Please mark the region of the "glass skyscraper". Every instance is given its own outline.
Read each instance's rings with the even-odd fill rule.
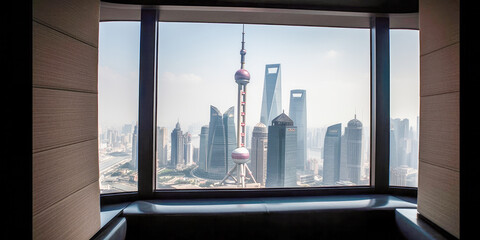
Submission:
[[[294,124],[297,128],[297,147],[296,168],[301,171],[305,170],[307,159],[307,150],[306,146],[307,138],[307,120],[306,97],[306,90],[299,89],[295,89],[290,91],[290,98],[289,117],[293,120]]]
[[[361,172],[361,167],[362,145],[362,123],[356,117],[349,121],[345,129],[346,147],[346,158],[347,176],[347,180],[355,184],[360,184]]]
[[[272,120],[272,125],[268,127],[268,140],[267,163],[266,187],[292,187],[297,186],[296,181],[296,161],[297,139],[297,129],[294,125],[292,120],[284,113],[279,115],[279,116]]]
[[[233,117],[234,111],[234,107],[229,108],[222,116],[221,112],[215,107],[211,105],[210,112],[210,118],[208,138],[208,145],[206,170],[209,174],[209,176],[216,178],[223,178],[227,172],[229,166],[233,167],[233,162],[231,158],[231,153],[236,147],[236,139],[234,121]]]
[[[184,139],[182,131],[179,122],[177,122],[175,129],[172,131],[171,136],[171,157],[170,166],[173,168],[178,168],[182,166],[184,162]]]
[[[237,148],[236,135],[236,131],[234,119],[234,108],[232,105],[223,115],[223,125],[225,129],[225,137],[226,159],[226,168],[225,173],[229,171],[234,165],[234,163],[232,159],[231,154],[233,150]]]
[[[270,126],[272,119],[279,115],[282,111],[281,83],[281,71],[280,64],[267,64],[265,68],[265,76],[263,92],[260,123],[261,122],[267,126]]]
[[[323,176],[323,185],[335,185],[340,179],[340,166],[341,144],[341,123],[339,123],[328,127],[325,135],[324,146]]]

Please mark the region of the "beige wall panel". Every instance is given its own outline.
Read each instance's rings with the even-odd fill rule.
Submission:
[[[433,222],[455,236],[460,238],[459,226],[460,228],[459,217],[459,195],[459,172],[429,164],[420,160],[419,166],[418,205],[418,212]]]
[[[420,102],[420,123],[419,158],[432,164],[459,171],[459,161],[460,163],[459,152],[459,92],[437,95],[425,97],[421,97]]]
[[[423,55],[455,43],[459,41],[459,0],[444,0],[440,1],[436,0],[419,0],[420,24],[420,55]]]
[[[97,129],[98,124],[97,107],[97,94],[37,88],[33,88],[33,153],[48,149],[67,145],[83,141],[97,139],[98,134]]]
[[[96,48],[51,29],[41,24],[34,22],[32,23],[33,35],[33,60],[32,64],[33,86],[49,87],[54,88],[69,89],[82,91],[97,92],[97,80],[98,52]]]
[[[99,180],[98,145],[98,140],[92,140],[33,154],[33,213],[34,215],[66,197],[90,184]]]
[[[100,228],[100,207],[99,182],[97,181],[78,191],[66,198],[43,211],[33,216],[33,239],[45,239],[52,240],[59,239],[63,240],[67,239],[72,240],[79,239],[80,240],[90,239]]]
[[[435,51],[420,58],[420,76],[422,80],[420,83],[420,96],[425,96],[450,92],[459,91],[460,82],[459,73],[459,43],[456,43],[445,48]]]
[[[98,46],[98,33],[99,11],[99,7],[100,1],[96,0],[84,0],[80,1],[76,0],[34,0],[32,7],[34,20],[41,22],[58,30],[88,43],[95,47]]]

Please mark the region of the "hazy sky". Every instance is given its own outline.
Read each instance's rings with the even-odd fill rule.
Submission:
[[[369,126],[370,117],[370,42],[368,29],[356,29],[255,25],[245,25],[246,69],[251,73],[251,79],[247,87],[247,124],[252,126],[259,122],[264,81],[265,65],[280,63],[282,79],[282,105],[287,115],[289,107],[289,92],[293,89],[307,89],[307,127],[321,127],[339,123],[345,125],[356,113],[359,120]],[[233,105],[236,109],[237,86],[234,80],[234,74],[240,67],[240,57],[242,24],[164,23],[160,23],[158,70],[158,126],[164,126],[171,130],[178,119],[185,132],[189,126],[199,132],[201,125],[208,125],[211,104],[223,112]],[[140,24],[136,22],[100,22],[99,51],[99,123],[101,127],[114,126],[135,122],[138,116],[138,77]],[[411,118],[411,126],[416,127],[416,117],[418,113],[418,53],[418,31],[391,30],[391,117]]]

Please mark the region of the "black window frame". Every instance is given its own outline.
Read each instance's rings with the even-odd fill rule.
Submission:
[[[138,191],[133,192],[106,193],[101,195],[101,205],[121,202],[150,199],[184,199],[207,198],[248,198],[337,195],[366,194],[388,194],[417,197],[417,187],[411,187],[391,186],[389,182],[390,116],[390,45],[389,41],[390,19],[389,14],[373,14],[370,18],[370,59],[371,81],[370,96],[371,102],[370,135],[370,186],[342,186],[320,187],[243,189],[156,189],[156,159],[155,155],[156,147],[156,90],[157,58],[159,10],[154,6],[140,8],[140,53],[139,90],[138,145]]]

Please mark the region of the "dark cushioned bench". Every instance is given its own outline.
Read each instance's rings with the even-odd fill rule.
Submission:
[[[352,196],[285,197],[280,198],[226,199],[162,200],[134,201],[123,210],[122,216],[126,218],[128,224],[127,239],[404,239],[395,222],[395,212],[396,208],[409,209],[416,209],[416,204],[390,195],[356,195]]]

